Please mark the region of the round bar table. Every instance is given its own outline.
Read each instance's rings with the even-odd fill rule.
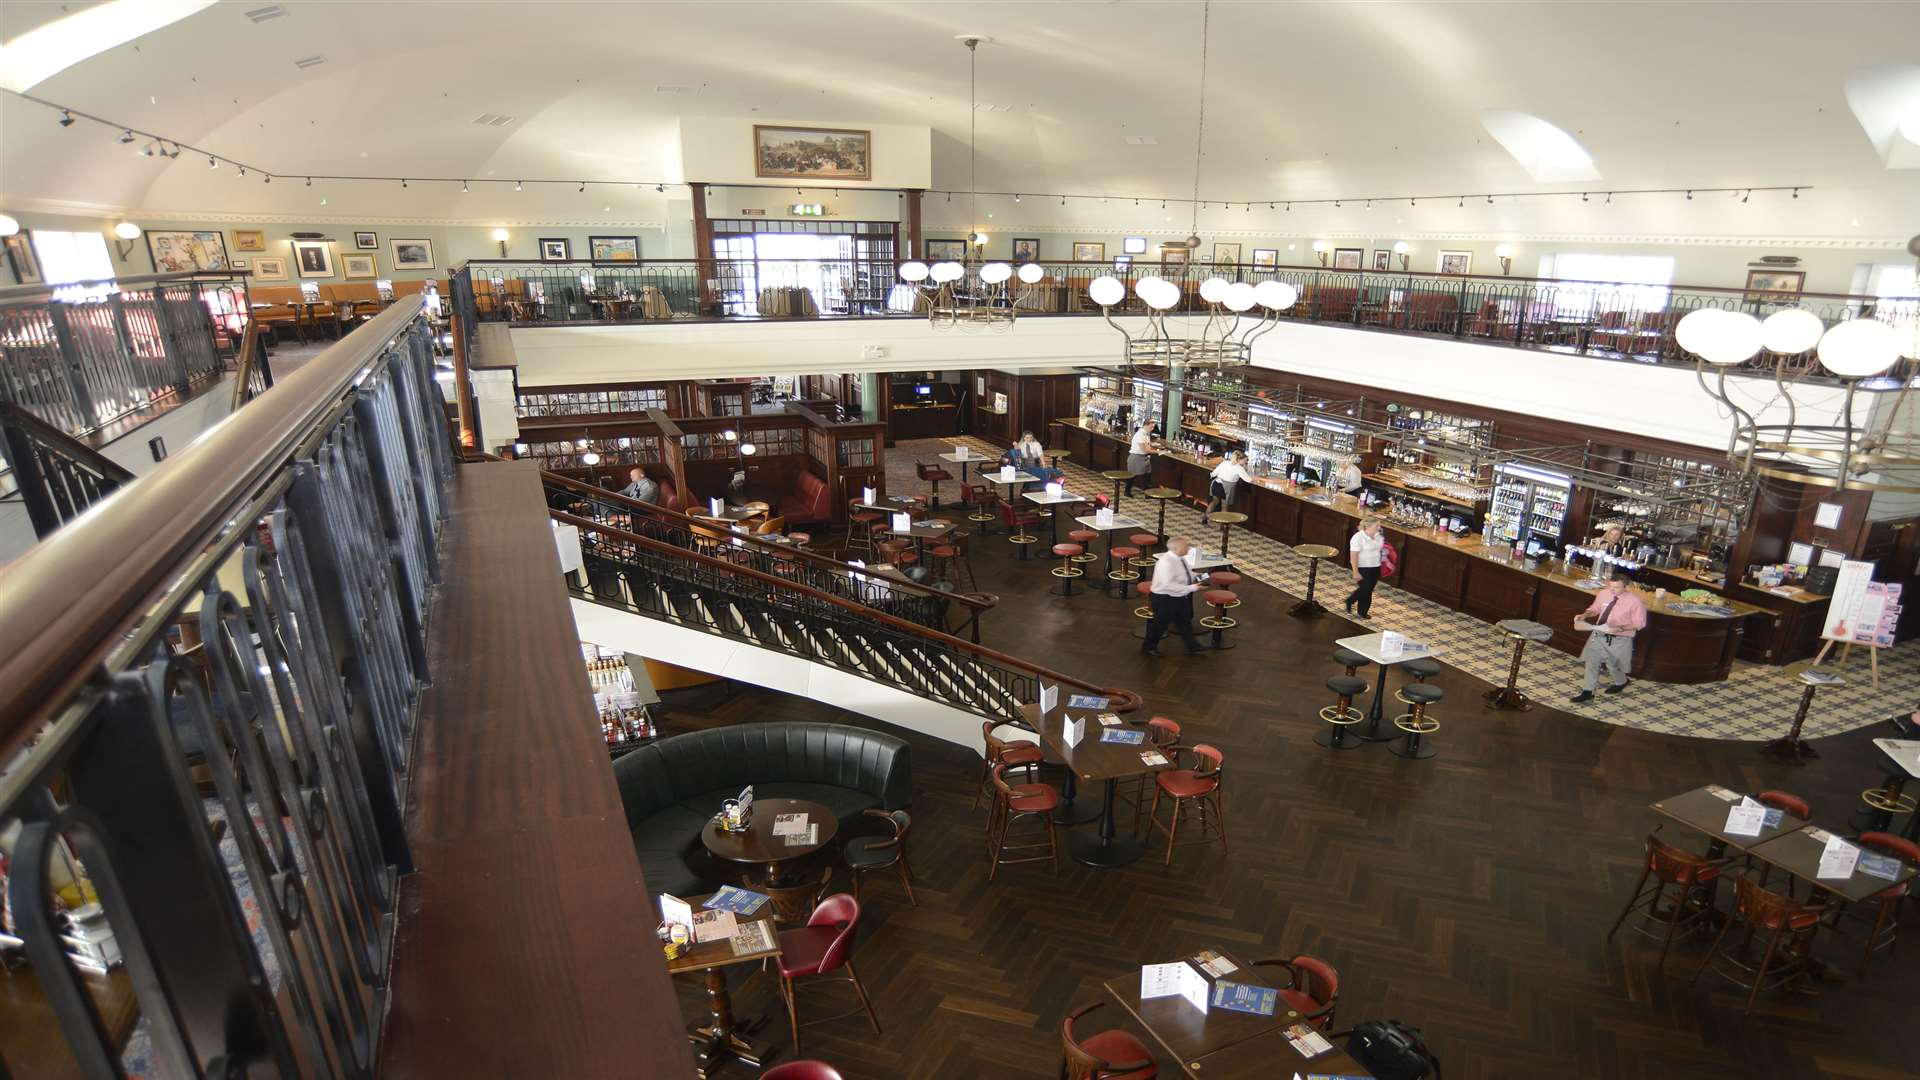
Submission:
[[[1121,503],[1121,493],[1123,485],[1133,474],[1122,468],[1121,470],[1107,470],[1102,472],[1101,476],[1114,482],[1114,489],[1112,506],[1117,512]]]
[[[1801,734],[1804,723],[1817,689],[1822,685],[1844,686],[1846,682],[1842,678],[1821,672],[1818,676],[1813,675],[1817,669],[1810,668],[1800,672],[1798,678],[1806,687],[1800,702],[1789,733],[1785,736],[1767,743],[1760,752],[1785,757],[1796,762],[1818,757],[1819,753]]]
[[[1221,525],[1222,535],[1222,541],[1220,553],[1224,559],[1228,553],[1228,539],[1231,526],[1237,524],[1242,524],[1248,520],[1248,515],[1236,512],[1223,511],[1210,514],[1211,522]]]
[[[1296,617],[1310,617],[1322,614],[1327,610],[1314,598],[1318,561],[1334,557],[1337,553],[1336,549],[1330,546],[1314,544],[1302,544],[1292,548],[1293,553],[1309,559],[1309,573],[1306,597],[1289,610],[1289,614]]]
[[[1164,549],[1167,542],[1167,534],[1165,528],[1165,516],[1167,503],[1180,497],[1182,493],[1177,489],[1165,487],[1155,487],[1147,490],[1144,494],[1146,498],[1159,502],[1158,524],[1156,530],[1159,540],[1159,545]]]
[[[1509,619],[1496,623],[1496,629],[1514,643],[1507,680],[1505,686],[1482,693],[1489,708],[1530,711],[1533,703],[1516,687],[1524,649],[1529,641],[1545,643],[1552,638],[1551,628],[1531,620]]]

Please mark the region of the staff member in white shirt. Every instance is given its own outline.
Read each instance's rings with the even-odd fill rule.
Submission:
[[[1211,471],[1210,497],[1201,519],[1203,525],[1210,523],[1209,516],[1213,512],[1231,509],[1238,483],[1251,480],[1251,476],[1240,461],[1236,451],[1228,451],[1220,464]]]
[[[1347,614],[1354,614],[1357,603],[1359,618],[1368,618],[1375,586],[1381,575],[1382,552],[1385,542],[1381,532],[1382,519],[1377,516],[1368,516],[1362,520],[1360,527],[1349,540],[1350,568],[1356,587],[1344,601]]]
[[[1146,478],[1151,487],[1150,476],[1151,461],[1154,450],[1152,439],[1157,425],[1156,421],[1149,419],[1140,425],[1132,436],[1127,464],[1127,470],[1130,474],[1125,484],[1125,494],[1132,496],[1136,482]]]
[[[1147,656],[1161,656],[1156,647],[1170,625],[1184,639],[1189,653],[1203,652],[1208,647],[1195,637],[1192,628],[1191,594],[1203,587],[1184,558],[1192,545],[1185,538],[1170,539],[1166,550],[1156,557],[1149,595],[1152,614],[1140,652]]]
[[[1330,485],[1338,494],[1358,495],[1364,486],[1364,478],[1356,459],[1348,458],[1339,466]]]

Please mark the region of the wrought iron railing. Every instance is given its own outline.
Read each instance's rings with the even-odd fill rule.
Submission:
[[[12,490],[4,498],[22,500],[37,537],[44,538],[135,477],[129,470],[14,404],[0,401],[0,448],[5,451],[6,482]]]
[[[553,520],[580,528],[588,584],[570,583],[574,596],[716,635],[744,640],[1002,722],[1025,724],[1019,706],[1038,701],[1041,682],[1061,686],[1065,692],[1108,695],[1121,711],[1138,707],[1139,698],[1130,691],[1102,688],[929,628],[900,616],[899,597],[884,580],[859,599],[817,591],[778,571],[763,573],[728,544],[692,551],[657,538],[554,510]]]
[[[156,1072],[168,1076],[371,1076],[377,1054],[399,875],[411,867],[401,815],[417,698],[427,679],[424,629],[453,454],[433,375],[429,326],[417,306],[396,305],[318,356],[198,443],[0,570],[0,831],[16,828],[7,884],[13,931],[85,1076],[120,1076],[119,1053],[64,941],[78,927],[110,931],[151,1038]]]
[[[860,574],[849,565],[801,548],[779,536],[734,532],[723,523],[691,517],[543,470],[542,475],[551,507],[616,528],[637,532],[685,551],[711,551],[724,548],[729,562],[805,586],[821,593],[867,605],[883,606],[889,613],[922,626],[981,642],[981,616],[998,602],[991,594],[957,592],[942,588]]]
[[[1116,314],[1146,313],[1131,286],[1152,275],[1182,286],[1175,314],[1205,312],[1200,283],[1217,276],[1232,282],[1285,281],[1295,288],[1300,299],[1284,317],[1291,320],[1451,338],[1619,360],[1693,367],[1694,359],[1673,340],[1678,319],[1696,308],[1717,307],[1765,315],[1783,307],[1802,306],[1830,325],[1867,314],[1893,324],[1907,337],[1920,340],[1920,297],[1895,298],[1811,293],[1791,295],[1747,289],[1405,272],[1332,270],[1319,267],[1137,263],[1121,265],[1051,261],[1039,284],[1007,286],[1023,316],[1099,314],[1087,296],[1087,285],[1097,276],[1114,275],[1129,287]],[[673,319],[904,318],[926,317],[913,289],[898,279],[893,261],[728,259],[718,257],[617,264],[473,260],[455,273],[455,299],[467,319],[533,325],[570,322],[641,322]],[[1780,357],[1764,351],[1745,366],[1773,375]],[[1811,352],[1786,357],[1788,372],[1808,370],[1815,364]]]
[[[0,400],[16,403],[67,434],[84,435],[174,395],[186,397],[196,383],[222,375],[251,316],[245,274],[143,275],[104,281],[0,289]]]

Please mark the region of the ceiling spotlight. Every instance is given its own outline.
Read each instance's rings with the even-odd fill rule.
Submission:
[[[305,186],[310,187],[312,186],[312,180],[311,176],[305,177]]]
[[[1369,211],[1371,210],[1371,201],[1370,199],[1365,202],[1365,209]]]
[[[1796,186],[1792,191],[1791,197],[1797,200],[1799,197],[1799,193],[1800,189]]]
[[[152,143],[148,143],[141,152],[141,156],[150,158],[156,155],[156,146]]]
[[[461,191],[463,193],[470,193],[469,182],[463,179]]]
[[[584,193],[586,185],[586,181],[581,181],[578,188],[578,193]]]
[[[519,180],[516,180],[514,191],[518,192],[523,190],[523,181]]]
[[[76,121],[70,111],[63,109],[61,117],[57,122],[61,127],[69,127]]]
[[[1581,196],[1583,204],[1584,203],[1589,201],[1589,193],[1583,192]]]
[[[1690,190],[1686,190],[1686,201],[1692,201],[1693,197],[1693,192]]]
[[[324,196],[319,200],[319,205],[324,206],[328,205],[328,198]]]
[[[1289,212],[1291,211],[1291,202],[1286,203],[1286,211]]]
[[[1417,201],[1410,197],[1409,202],[1410,207],[1417,206]]]
[[[129,129],[124,131],[122,135],[118,138],[118,142],[124,144],[128,144],[136,141],[136,135]]]
[[[237,175],[240,177],[246,177],[246,169],[243,164],[242,166],[239,166]]]
[[[657,193],[664,193],[664,185],[656,183],[655,188]],[[835,194],[838,195],[838,192]]]
[[[1494,201],[1494,197],[1490,194],[1486,196],[1486,201],[1488,205],[1493,205]]]
[[[271,174],[263,174],[263,183],[270,184],[272,178]]]
[[[1341,204],[1339,200],[1335,200],[1334,203],[1335,208],[1337,209],[1341,207]]]
[[[210,170],[218,169],[218,161],[209,155],[208,160],[208,166]]]
[[[1066,196],[1062,195],[1061,198],[1061,205],[1065,206],[1067,201]]]
[[[1464,196],[1461,196],[1457,208],[1464,208]]]
[[[1612,201],[1613,195],[1611,191],[1607,193],[1606,205],[1610,205]]]
[[[1741,197],[1741,202],[1744,204],[1750,200],[1751,192],[1751,188]]]
[[[1017,203],[1021,203],[1021,196],[1018,192],[1013,195],[1013,201]]]

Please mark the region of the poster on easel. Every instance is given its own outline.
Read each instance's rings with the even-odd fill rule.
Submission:
[[[1874,565],[1870,562],[1847,560],[1842,563],[1837,574],[1821,635],[1824,640],[1850,644],[1855,642],[1855,628],[1870,620],[1873,626],[1879,626],[1880,604],[1870,604],[1868,599]],[[1884,604],[1884,593],[1878,601]]]

